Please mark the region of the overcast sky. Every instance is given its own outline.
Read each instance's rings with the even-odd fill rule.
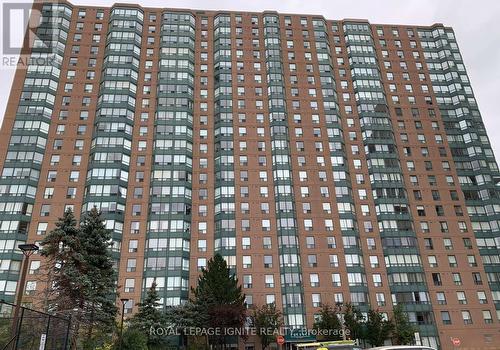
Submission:
[[[322,15],[327,19],[364,18],[373,23],[430,25],[434,23],[441,23],[454,28],[458,42],[480,110],[496,155],[500,157],[500,114],[495,104],[500,95],[500,1],[496,0],[348,0],[282,0],[278,1],[266,0],[211,0],[207,1],[187,0],[170,0],[166,1],[150,0],[120,0],[119,3],[138,3],[146,7],[172,7],[213,10],[228,10],[251,11],[275,10],[279,12]],[[0,66],[0,118],[3,118],[7,100],[12,82],[14,70]],[[108,0],[73,0],[74,5],[110,6],[115,2]],[[18,0],[8,2],[21,2]],[[0,0],[4,4],[6,0]]]

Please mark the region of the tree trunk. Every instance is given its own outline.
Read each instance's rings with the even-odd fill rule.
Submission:
[[[74,318],[76,319],[74,332],[71,338],[71,349],[77,349],[77,341],[79,332],[80,324],[80,323],[77,317]]]
[[[87,335],[87,339],[90,340],[92,339],[93,328],[94,314],[94,303],[92,303],[91,308],[91,312],[89,320],[89,326]]]

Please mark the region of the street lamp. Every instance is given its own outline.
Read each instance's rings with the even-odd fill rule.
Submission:
[[[129,299],[123,298],[119,300],[122,302],[121,323],[120,330],[120,343],[119,348],[120,350],[122,349],[123,341],[123,330],[124,316],[125,306]]]
[[[38,246],[34,244],[22,244],[17,247],[23,252],[23,258],[21,274],[19,282],[15,305],[12,327],[11,333],[12,337],[12,340],[18,336],[17,331],[19,313],[21,305],[24,292],[25,284],[26,277],[29,264],[29,257],[39,250]],[[13,342],[12,348],[15,349],[16,343],[17,342]]]

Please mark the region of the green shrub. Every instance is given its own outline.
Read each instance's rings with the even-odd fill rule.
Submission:
[[[147,337],[144,333],[139,330],[132,328],[128,328],[123,331],[123,341],[121,349],[124,350],[148,350],[147,341]],[[114,345],[113,349],[120,349],[120,340],[121,339],[117,338]]]

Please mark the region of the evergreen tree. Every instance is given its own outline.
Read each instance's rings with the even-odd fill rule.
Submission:
[[[51,291],[47,291],[47,296],[52,295],[47,302],[52,305],[47,305],[51,310],[61,312],[73,309],[75,302],[82,297],[80,288],[78,289],[82,284],[82,278],[81,274],[83,266],[83,258],[81,254],[81,249],[78,236],[79,232],[75,218],[71,209],[68,209],[60,219],[55,223],[56,227],[45,236],[41,243],[41,255],[45,257],[45,269],[53,278],[47,286]]]
[[[45,258],[45,269],[49,277],[45,294],[47,298],[46,310],[72,315],[73,334],[72,347],[76,346],[75,342],[82,328],[86,328],[87,334],[84,344],[89,347],[95,348],[93,341],[93,331],[96,327],[101,335],[108,333],[114,325],[117,310],[114,297],[116,275],[109,249],[111,245],[111,231],[105,228],[103,219],[97,209],[93,208],[84,218],[79,228],[71,210],[67,210],[57,223],[55,229],[48,233],[41,243],[41,253]]]
[[[274,342],[275,338],[273,334],[269,334],[269,330],[279,330],[282,325],[283,325],[282,314],[276,307],[275,303],[267,304],[255,309],[253,312],[253,325],[256,329],[256,332],[260,339],[262,350],[265,350],[270,344]]]
[[[409,322],[408,316],[403,310],[402,304],[398,304],[397,306],[393,308],[393,317],[394,327],[392,335],[393,340],[393,344],[398,345],[409,345],[414,343],[414,334],[416,331],[415,327]]]
[[[336,306],[331,306],[327,304],[322,304],[318,320],[314,322],[313,328],[318,330],[318,334],[322,334],[317,336],[317,340],[323,341],[338,340],[342,339],[342,334],[341,336],[340,330],[342,330],[342,324],[339,318],[339,308]]]
[[[69,207],[64,213],[62,218],[59,218],[55,225],[56,227],[46,235],[40,244],[42,248],[40,251],[41,255],[45,256],[48,260],[55,261],[53,260],[65,261],[74,250],[78,249],[78,245],[77,241],[78,231],[77,223],[72,211]]]
[[[45,236],[41,243],[41,255],[45,257],[44,266],[44,270],[47,276],[46,286],[43,293],[45,298],[44,310],[72,316],[72,321],[73,329],[71,343],[74,344],[78,334],[82,311],[80,306],[85,298],[85,279],[83,275],[84,265],[84,261],[79,240],[79,229],[75,218],[72,211],[69,208],[60,219],[55,224],[56,227]]]
[[[191,302],[186,303],[175,307],[168,307],[165,315],[168,326],[180,328],[195,327],[201,328],[206,326],[209,322],[208,315],[204,312],[205,310],[198,305]]]
[[[370,309],[368,313],[368,318],[366,324],[366,339],[371,346],[375,347],[384,345],[385,340],[388,339],[394,326],[391,320],[384,320],[382,314],[375,310]]]
[[[204,314],[209,323],[205,326],[221,328],[222,335],[227,328],[239,328],[243,326],[246,318],[245,296],[242,291],[235,274],[232,274],[226,262],[220,254],[216,254],[213,258],[208,261],[206,269],[202,269],[202,273],[198,278],[198,283],[196,288],[191,290],[194,296],[193,303],[198,306],[200,313]],[[209,339],[212,344],[221,345],[225,346],[225,336],[214,336]]]
[[[148,347],[153,348],[164,345],[166,342],[166,337],[163,335],[156,335],[156,332],[151,332],[151,328],[155,330],[166,326],[166,319],[164,313],[159,308],[160,304],[159,303],[160,298],[156,289],[157,285],[154,281],[148,290],[145,298],[138,306],[138,312],[129,320],[130,329],[135,329],[139,331],[143,334],[147,335],[147,343]]]
[[[100,212],[95,207],[83,217],[78,236],[80,244],[82,257],[85,263],[84,268],[84,281],[85,299],[82,304],[83,313],[82,322],[87,326],[87,339],[92,339],[93,330],[96,326],[102,329],[111,330],[114,325],[117,309],[115,302],[116,272],[113,264],[113,260],[109,249],[112,245],[111,238],[112,231],[106,228]]]
[[[188,302],[182,305],[167,308],[165,315],[166,323],[168,326],[178,330],[182,333],[182,330],[186,328],[204,328],[209,322],[208,315],[197,305],[191,302]],[[206,344],[206,337],[199,335],[190,335],[182,334],[182,340],[184,345],[188,343],[192,345],[197,349],[204,348],[203,344]]]
[[[346,338],[355,340],[363,338],[363,324],[365,319],[361,311],[350,303],[346,303],[344,307],[344,326],[346,333]]]

